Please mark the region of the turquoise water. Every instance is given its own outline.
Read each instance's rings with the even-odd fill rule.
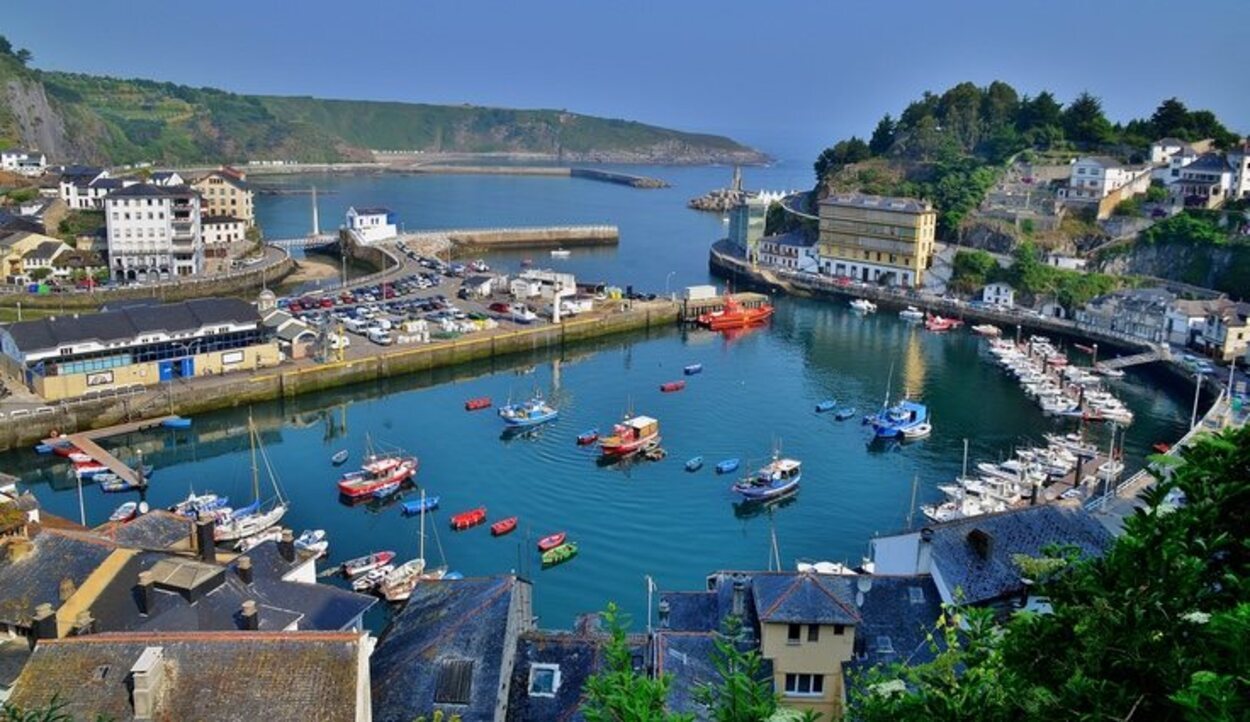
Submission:
[[[535,608],[545,626],[567,626],[575,615],[615,600],[641,620],[645,612],[645,574],[665,588],[700,588],[705,574],[718,568],[765,568],[773,528],[786,566],[798,557],[859,561],[872,534],[905,527],[914,477],[920,503],[932,500],[960,469],[962,440],[969,437],[972,461],[1002,458],[1019,444],[1070,426],[1046,419],[1007,376],[981,358],[980,341],[969,333],[929,334],[886,313],[862,318],[835,304],[781,298],[773,325],[735,338],[673,328],[607,339],[556,353],[536,353],[255,406],[252,412],[292,507],[285,525],[328,530],[334,562],[384,547],[415,554],[418,522],[393,508],[346,507],[338,502],[329,455],[346,447],[358,461],[366,438],[407,449],[421,457],[420,485],[443,498],[441,509],[427,518],[427,556],[469,576],[518,570],[535,579]],[[681,182],[679,190],[643,191],[585,181],[498,177],[320,178],[341,192],[323,197],[322,218],[331,204],[387,203],[426,228],[606,221],[622,226],[622,246],[615,250],[575,255],[568,265],[581,275],[660,290],[670,270],[672,287],[706,281],[706,245],[722,229],[719,218],[683,209],[684,198],[723,182],[727,169],[642,169]],[[189,431],[155,431],[117,440],[158,466],[149,499],[162,506],[184,497],[191,486],[246,499],[250,493],[245,409],[203,414]],[[922,397],[931,407],[936,431],[929,439],[902,446],[870,446],[857,418],[842,422],[813,412],[814,403],[830,397],[864,411],[879,406],[888,387]],[[774,445],[805,463],[801,492],[769,514],[737,506],[727,488],[733,479],[711,471],[721,458],[742,457],[745,471],[765,462]],[[1127,436],[1127,456],[1138,460],[1155,441],[1179,438],[1189,417],[1186,390],[1162,391],[1141,371],[1114,386],[1138,417]],[[593,427],[606,428],[629,408],[660,418],[667,460],[603,467],[592,450],[575,446],[576,434]],[[518,398],[540,388],[560,406],[561,418],[531,436],[506,440],[494,411],[464,412],[469,397]],[[77,496],[60,465],[25,450],[0,457],[0,467],[20,474],[52,512],[77,519]],[[263,197],[258,211],[271,236],[297,235],[307,197]],[[487,526],[451,533],[447,516],[480,505],[487,506],[491,520],[518,515],[521,527],[509,537],[491,538]],[[575,561],[540,571],[533,542],[553,530],[566,530],[582,547]],[[87,487],[84,495],[89,523],[100,524],[123,498]],[[681,393],[661,394],[658,385],[681,377],[681,367],[697,361],[706,368]],[[694,455],[705,456],[705,469],[691,475],[682,466]]]

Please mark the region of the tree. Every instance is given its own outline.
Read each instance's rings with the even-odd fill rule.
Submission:
[[[1191,140],[1189,124],[1189,111],[1181,101],[1174,97],[1162,102],[1151,117],[1150,121],[1154,134],[1157,138],[1168,137],[1175,137],[1185,140]]]
[[[34,281],[41,281],[47,278],[52,273],[52,269],[48,268],[36,268],[29,272],[29,277]]]
[[[818,183],[823,181],[828,176],[836,173],[847,165],[869,159],[871,155],[868,145],[860,138],[853,136],[849,139],[840,141],[832,147],[824,150],[814,164],[814,168]]]
[[[33,54],[27,49],[24,48],[17,51],[14,56],[17,61],[23,65],[27,65],[33,58]]]
[[[868,143],[869,151],[875,156],[884,155],[890,150],[894,143],[897,125],[888,112],[877,124]]]
[[[1055,99],[1052,93],[1044,90],[1033,99],[1025,98],[1021,101],[1019,113],[1017,117],[1017,127],[1022,133],[1030,130],[1046,128],[1060,128],[1062,124],[1062,106]]]
[[[584,700],[580,710],[587,722],[692,722],[695,716],[669,713],[665,708],[672,675],[663,675],[657,678],[650,678],[633,670],[631,653],[626,635],[627,620],[614,603],[609,603],[603,615],[610,637],[604,649],[605,669],[588,678],[583,687]]]
[[[1112,139],[1111,125],[1103,113],[1100,99],[1084,91],[1063,112],[1063,129],[1066,137],[1075,142],[1093,145],[1105,143]]]
[[[963,82],[947,90],[941,97],[938,107],[938,115],[944,130],[952,135],[958,142],[963,151],[971,152],[979,142],[982,134],[982,124],[980,114],[982,102],[981,91],[971,82]]]
[[[740,647],[742,636],[742,621],[735,616],[726,617],[721,636],[714,640],[715,650],[711,658],[720,678],[719,683],[702,685],[694,694],[696,701],[708,707],[712,719],[718,722],[755,722],[766,719],[776,711],[778,700],[770,676],[763,670],[763,659],[758,650],[743,651]]]
[[[995,80],[989,85],[984,94],[981,114],[986,124],[987,130],[992,132],[996,129],[1009,125],[1014,125],[1015,119],[1020,109],[1020,99],[1015,89],[1010,85],[1004,82]]]

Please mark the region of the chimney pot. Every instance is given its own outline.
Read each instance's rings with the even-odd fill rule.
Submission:
[[[243,624],[243,629],[253,631],[258,629],[259,623],[257,606],[255,600],[247,600],[243,602],[241,613]]]
[[[288,528],[283,528],[281,538],[278,544],[279,551],[283,559],[289,563],[294,562],[295,558],[294,536],[292,531]]]
[[[251,584],[253,579],[253,566],[250,557],[246,556],[242,556],[237,560],[236,567],[237,572],[241,580],[245,584]]]
[[[162,647],[146,647],[131,669],[131,684],[132,702],[135,720],[151,720],[155,715],[155,708],[164,680],[163,651]]]
[[[145,615],[151,614],[154,606],[154,579],[151,571],[143,571],[138,574],[139,610],[140,614]]]
[[[74,626],[74,635],[79,636],[93,633],[94,620],[89,611],[84,610],[77,615]]]
[[[671,608],[669,602],[666,598],[662,598],[658,603],[658,607],[660,627],[667,629],[669,626],[669,620]]]
[[[58,635],[56,616],[52,604],[44,603],[36,606],[32,622],[32,634],[31,641],[32,647],[38,640],[47,639],[55,639]]]
[[[215,522],[211,517],[206,519],[198,519],[195,525],[198,556],[201,561],[208,563],[216,563]]]
[[[734,577],[732,592],[732,614],[741,618],[745,612],[745,591],[746,583],[744,578],[740,575]]]

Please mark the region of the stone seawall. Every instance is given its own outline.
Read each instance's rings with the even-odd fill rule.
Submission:
[[[618,228],[612,226],[599,227],[534,229],[516,229],[493,231],[468,231],[449,234],[449,239],[460,248],[481,250],[492,249],[520,249],[598,246],[618,245],[620,240]]]

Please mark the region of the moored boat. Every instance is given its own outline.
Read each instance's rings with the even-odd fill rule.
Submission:
[[[770,304],[765,303],[755,308],[746,308],[731,295],[726,294],[723,301],[723,309],[699,315],[697,319],[698,324],[714,331],[743,328],[764,323],[773,315],[774,309]]]
[[[288,505],[283,496],[277,480],[250,415],[248,421],[250,442],[252,446],[252,462],[253,502],[246,507],[232,512],[230,516],[217,525],[214,530],[214,540],[219,541],[234,541],[255,535],[277,524],[288,510]],[[270,481],[275,493],[272,502],[261,502],[259,487],[259,472],[260,466],[256,460],[258,450],[270,477]]]
[[[717,474],[723,474],[730,473],[738,469],[741,461],[736,457],[734,458],[726,459],[716,463],[715,470]]]
[[[843,421],[851,418],[856,415],[857,411],[854,407],[844,407],[835,412],[835,419],[839,421]]]
[[[899,317],[904,320],[923,320],[925,316],[924,312],[913,306],[909,305],[903,310],[898,313]]]
[[[126,522],[136,518],[138,511],[138,502],[130,501],[122,504],[113,512],[109,519],[112,522]]]
[[[440,496],[424,496],[418,500],[406,501],[401,504],[401,510],[404,515],[415,515],[419,514],[423,511],[431,511],[438,508]]]
[[[921,425],[928,422],[928,407],[918,402],[905,399],[894,406],[883,409],[874,416],[871,421],[876,437],[881,438],[897,438],[903,436],[905,431]]]
[[[541,557],[543,567],[550,567],[568,561],[578,554],[578,545],[574,542],[567,542],[542,553]]]
[[[683,373],[686,375],[693,375],[701,373],[703,369],[702,363],[695,363],[687,365],[683,369]]]
[[[578,445],[583,446],[592,444],[599,439],[599,431],[597,427],[586,431],[578,435],[576,440]]]
[[[688,460],[685,464],[686,471],[691,472],[697,471],[702,468],[704,461],[702,456],[697,456]]]
[[[932,315],[925,318],[925,325],[926,329],[932,332],[943,332],[955,329],[962,325],[963,321],[956,319],[946,318],[939,315]]]
[[[192,424],[191,419],[178,416],[176,416],[166,419],[161,422],[162,427],[170,429],[183,429],[190,428]]]
[[[484,409],[490,407],[492,404],[490,397],[478,397],[467,400],[465,403],[465,409],[469,411]]]
[[[731,489],[748,501],[767,501],[787,495],[797,490],[801,479],[801,462],[793,459],[774,457],[773,461],[761,468],[755,475],[743,479],[733,485]]]
[[[213,512],[227,506],[229,502],[229,497],[210,493],[198,495],[191,492],[186,499],[171,506],[169,510],[175,513],[194,518],[198,515]]]
[[[65,457],[67,458],[76,453],[82,453],[78,447],[67,441],[62,442],[57,442],[52,445],[52,453],[58,456]]]
[[[513,531],[517,528],[518,520],[517,516],[512,516],[491,524],[490,528],[492,536],[500,536],[505,535]]]
[[[856,298],[851,301],[849,305],[854,310],[863,313],[871,313],[877,311],[877,305],[868,299],[862,298]]]
[[[375,590],[379,583],[389,575],[395,569],[394,565],[388,563],[374,569],[353,580],[351,584],[353,591],[362,592],[367,592]]]
[[[550,250],[550,256],[553,258],[560,258],[562,259],[571,257],[571,251],[566,249],[560,248]]]
[[[834,410],[836,407],[836,401],[832,399],[827,399],[817,403],[814,410],[818,413],[822,413]]]
[[[139,488],[138,484],[133,484],[110,472],[98,474],[92,477],[100,490],[105,493],[120,493],[135,490]]]
[[[668,393],[680,391],[684,389],[686,385],[685,380],[677,380],[664,383],[660,385],[660,390],[663,392]]]
[[[501,407],[498,411],[499,416],[508,426],[519,427],[535,426],[555,420],[558,416],[558,410],[549,404],[540,396],[536,396],[527,401],[519,404],[508,404]]]
[[[280,541],[283,535],[282,528],[275,526],[250,536],[239,540],[234,544],[234,549],[241,553],[245,553],[265,542],[270,541]]]
[[[485,507],[479,507],[471,510],[453,515],[450,519],[450,524],[453,529],[458,530],[463,530],[484,522],[487,517],[487,512]]]
[[[979,335],[990,337],[997,337],[1001,335],[1001,329],[993,324],[978,324],[970,327],[970,330]]]
[[[375,499],[385,499],[398,492],[403,484],[403,480],[396,480],[383,485],[374,490],[371,495]]]
[[[603,455],[621,457],[633,454],[652,442],[658,443],[660,439],[658,420],[645,416],[633,416],[613,426],[613,435],[599,440],[600,446]]]
[[[537,547],[540,552],[544,552],[557,547],[564,543],[567,537],[566,532],[560,531],[541,538],[537,543]]]
[[[917,440],[927,437],[931,434],[932,428],[930,422],[921,423],[905,427],[901,431],[903,438],[909,440]]]
[[[404,457],[397,455],[381,455],[369,454],[360,470],[344,474],[338,483],[339,492],[349,498],[358,498],[371,495],[377,490],[389,484],[406,481],[414,475],[418,467],[418,460],[414,457]]]
[[[332,455],[331,460],[332,465],[338,466],[345,462],[349,456],[349,452],[347,449],[343,449]]]
[[[395,557],[395,551],[386,550],[372,553],[366,556],[356,558],[343,562],[341,566],[343,574],[349,577],[353,577],[373,571],[390,563]]]

